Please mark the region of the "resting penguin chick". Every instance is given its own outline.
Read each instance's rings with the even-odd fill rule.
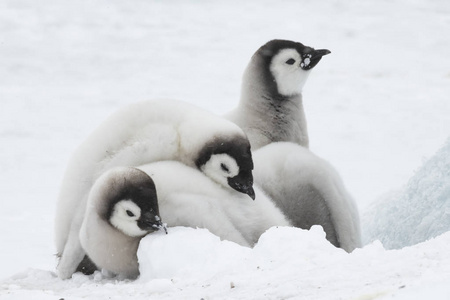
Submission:
[[[245,195],[227,189],[213,181],[197,170],[175,161],[162,161],[137,167],[153,178],[158,191],[158,200],[161,217],[168,226],[180,226],[205,228],[222,239],[229,240],[244,246],[253,246],[258,240],[261,234],[273,226],[291,226],[283,214],[264,193],[255,186],[256,197],[255,201],[245,201]]]
[[[222,118],[183,102],[171,100],[155,100],[135,103],[120,110],[106,120],[82,143],[72,156],[64,176],[58,198],[55,225],[55,236],[57,252],[61,259],[58,269],[61,278],[67,278],[72,275],[78,262],[71,261],[73,254],[65,250],[66,244],[71,243],[71,251],[77,251],[74,243],[78,242],[78,235],[81,225],[80,218],[75,218],[76,215],[84,214],[88,193],[96,179],[108,169],[119,166],[135,166],[160,160],[177,160],[200,170],[223,186],[247,194],[254,199],[252,171],[253,167],[249,142],[242,130],[236,125]]]
[[[323,56],[332,52],[324,49],[316,50],[300,43],[286,40],[273,40],[260,47],[252,57],[244,73],[242,81],[240,102],[236,108],[225,115],[225,117],[237,124],[242,128],[249,138],[253,151],[272,142],[287,141],[297,143],[305,147],[309,146],[307,127],[302,100],[302,89],[312,69],[316,66]]]
[[[117,167],[107,171],[96,181],[90,192],[86,210],[79,236],[83,251],[77,255],[82,257],[86,255],[97,267],[117,275],[122,279],[135,279],[139,274],[139,268],[137,258],[137,250],[141,238],[149,233],[164,228],[160,218],[155,186],[151,178],[140,170],[130,167]],[[83,270],[83,263],[87,260],[86,256],[78,268]]]
[[[317,156],[307,149],[293,143],[283,142],[271,144],[259,149],[253,153],[255,165],[254,175],[256,184],[264,190],[272,199],[280,210],[284,213],[294,226],[309,230],[312,225],[321,225],[326,233],[326,238],[334,245],[350,252],[361,245],[361,233],[358,209],[354,201],[345,188],[340,177],[330,164]]]

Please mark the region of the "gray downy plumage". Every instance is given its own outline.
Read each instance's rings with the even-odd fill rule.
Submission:
[[[134,103],[120,109],[100,124],[76,150],[73,154],[64,175],[58,198],[55,221],[55,239],[57,252],[65,264],[59,264],[58,269],[62,278],[69,278],[74,271],[79,258],[74,256],[79,252],[79,241],[78,237],[82,219],[85,213],[88,194],[95,180],[106,171],[112,168],[122,166],[134,166],[162,160],[176,160],[197,168],[226,188],[240,192],[254,198],[252,170],[253,166],[249,142],[244,133],[236,124],[185,102],[172,100],[154,100]],[[74,258],[71,263],[66,261]]]
[[[320,225],[324,228],[328,240],[334,245],[349,251],[361,245],[360,236],[359,214],[353,199],[346,191],[339,176],[330,165],[326,167],[322,160],[307,150],[309,146],[309,138],[302,96],[302,90],[312,69],[316,66],[323,56],[329,54],[329,50],[323,49],[317,50],[296,42],[284,40],[273,40],[260,47],[252,57],[243,75],[240,101],[237,107],[224,116],[239,125],[247,135],[251,143],[254,156],[258,155],[258,159],[254,158],[255,168],[255,183],[265,191],[295,226],[308,229],[313,225]],[[292,147],[281,145],[271,147],[266,146],[278,142],[293,142]],[[290,167],[283,156],[284,150],[293,163]],[[309,168],[306,172],[317,179],[297,175],[305,173],[305,164]]]
[[[204,175],[198,170],[175,161],[161,161],[137,167],[152,177],[158,190],[158,200],[161,217],[169,227],[178,226],[185,226],[195,228],[205,228],[222,239],[232,241],[243,246],[253,247],[264,232],[274,226],[291,226],[283,214],[265,194],[259,189],[255,187],[256,197],[255,201],[248,201],[246,195],[223,187]]]
[[[309,229],[314,225],[321,225],[326,233],[326,238],[334,245],[350,252],[361,245],[361,230],[358,210],[355,202],[346,189],[339,175],[329,163],[313,154],[310,150],[290,142],[278,142],[266,146],[254,152],[255,169],[254,173],[256,185],[262,188],[273,200],[276,205],[297,228]]]
[[[76,259],[70,261],[78,261],[77,270],[91,272],[97,268],[116,275],[120,279],[136,279],[139,274],[139,267],[137,259],[137,250],[141,238],[147,234],[158,230],[164,227],[159,216],[159,210],[156,191],[153,180],[145,173],[133,167],[118,167],[107,171],[96,181],[89,195],[85,214],[82,223],[79,236],[79,241],[83,249],[76,254]],[[64,260],[59,263],[65,264]],[[66,250],[71,251],[66,246]]]
[[[284,40],[273,40],[260,47],[252,57],[244,73],[242,80],[240,101],[237,107],[224,116],[239,125],[246,133],[254,150],[272,142],[283,141],[290,141],[308,148],[309,142],[306,120],[302,101],[302,89],[311,71],[321,59],[323,55],[330,54],[329,50],[323,49],[317,50],[296,42]]]

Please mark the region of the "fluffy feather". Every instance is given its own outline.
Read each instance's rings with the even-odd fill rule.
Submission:
[[[339,176],[329,164],[307,150],[310,145],[302,99],[302,89],[311,71],[321,59],[323,55],[330,54],[329,50],[317,50],[299,43],[283,40],[272,40],[256,51],[246,69],[242,81],[241,99],[237,108],[224,116],[239,125],[247,135],[258,159],[254,158],[255,166],[255,181],[273,200],[295,226],[307,229],[316,224],[322,225],[330,242],[349,251],[361,245],[359,217],[354,201],[345,189]],[[290,145],[276,142],[290,142],[295,143]]]
[[[284,213],[294,226],[309,230],[312,225],[321,225],[325,230],[327,239],[336,246],[350,252],[361,245],[361,233],[358,210],[356,204],[345,188],[339,175],[329,163],[315,155],[307,149],[292,143],[281,142],[268,145],[254,152],[255,171],[254,169],[255,183],[260,187],[272,198],[279,209]]]
[[[72,253],[80,253],[78,235],[86,207],[88,193],[96,179],[108,169],[119,166],[135,166],[160,160],[178,160],[190,166],[200,168],[210,159],[216,155],[224,153],[233,158],[240,168],[228,187],[236,188],[236,183],[244,182],[245,189],[240,190],[252,196],[253,191],[252,186],[253,180],[251,172],[253,165],[250,150],[250,145],[243,131],[233,123],[186,103],[172,100],[159,100],[140,102],[130,105],[118,111],[103,122],[78,148],[72,156],[63,179],[57,205],[55,225],[55,237],[57,252],[63,262],[59,264],[58,269],[62,277],[68,277],[74,272],[79,258]],[[220,168],[216,171],[225,176]],[[229,183],[224,179],[223,184]],[[60,270],[64,265],[64,271]]]
[[[283,40],[272,40],[258,49],[252,57],[243,75],[240,101],[237,107],[224,116],[239,125],[246,133],[254,150],[272,142],[283,141],[292,141],[308,148],[309,144],[306,121],[302,100],[302,89],[313,67],[317,65],[323,55],[331,53],[327,50],[315,50],[300,43]]]
[[[290,224],[283,215],[266,195],[256,187],[256,198],[253,202],[244,195],[233,190],[227,189],[213,181],[197,170],[175,161],[164,161],[137,167],[151,176],[154,181],[158,191],[159,207],[161,216],[168,226],[181,226],[206,228],[210,231],[223,239],[229,240],[244,246],[253,246],[258,240],[261,234],[272,226],[289,226]]]
[[[156,191],[153,181],[148,175],[140,170],[130,167],[117,167],[107,171],[96,180],[89,194],[85,215],[80,214],[76,216],[82,223],[79,233],[79,238],[75,242],[80,243],[82,247],[69,248],[68,255],[62,258],[58,267],[60,277],[67,278],[71,276],[74,271],[73,266],[76,262],[79,270],[92,269],[92,262],[97,268],[105,270],[122,278],[135,279],[139,274],[137,251],[140,239],[148,233],[157,230],[161,226]],[[126,208],[129,215],[117,217],[117,213]]]

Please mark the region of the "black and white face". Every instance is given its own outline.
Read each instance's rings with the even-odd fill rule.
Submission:
[[[296,49],[290,48],[280,50],[272,59],[270,66],[270,70],[275,79],[280,94],[286,96],[290,96],[301,93],[305,83],[310,73],[310,70],[319,62],[323,55],[330,53],[328,50],[315,50],[305,46],[303,53],[299,53]]]
[[[109,212],[106,217],[109,223],[126,235],[133,237],[141,237],[149,233],[160,229],[165,228],[159,216],[159,210],[155,186],[152,180],[147,174],[140,170],[134,168],[133,173],[129,173],[121,174],[115,182],[114,186],[111,187],[111,198]]]
[[[224,186],[229,187],[239,192],[247,194],[253,199],[255,198],[253,187],[253,175],[252,177],[253,163],[250,149],[250,145],[247,139],[241,137],[233,140],[225,141],[217,141],[212,145],[208,145],[204,148],[208,151],[204,151],[197,161],[198,168],[209,177],[218,183]]]
[[[152,230],[151,227],[143,229],[139,224],[141,216],[141,210],[139,206],[131,200],[121,200],[114,205],[111,216],[109,220],[112,225],[121,231],[126,235],[134,237],[138,237],[146,235],[149,231],[148,229]],[[155,214],[154,216],[155,222],[157,217]]]
[[[288,97],[301,93],[312,68],[316,66],[324,55],[331,53],[329,50],[324,49],[316,50],[312,48],[296,42],[284,40],[272,40],[260,48],[255,55],[262,58],[261,63],[267,68],[265,72],[270,72],[273,78],[267,78],[267,84],[270,85],[270,81],[275,81],[277,90],[280,95]]]
[[[225,186],[228,185],[228,178],[234,177],[238,175],[240,171],[240,169],[235,159],[229,155],[224,153],[219,154],[215,154],[211,155],[210,159],[201,167],[201,171],[214,180],[219,183]]]
[[[234,189],[240,192],[248,194],[253,200],[255,196],[253,189],[253,179],[251,170],[249,171],[241,170],[238,164],[235,159],[231,156],[222,152],[221,154],[217,154],[211,155],[210,159],[202,166],[201,170],[208,176],[217,182],[224,186],[229,186]]]
[[[151,209],[147,211],[143,211],[136,203],[131,200],[121,200],[114,205],[109,221],[113,226],[125,234],[132,237],[141,237],[151,232],[156,231],[165,227],[157,213]]]
[[[279,94],[286,96],[290,96],[301,93],[304,85],[310,73],[310,69],[306,70],[300,66],[310,62],[307,60],[303,59],[300,53],[298,53],[296,49],[282,49],[272,59],[270,66],[270,70],[276,82]]]

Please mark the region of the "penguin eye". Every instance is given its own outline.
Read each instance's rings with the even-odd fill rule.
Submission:
[[[221,169],[226,172],[229,172],[229,170],[227,166],[225,164],[221,163]]]
[[[126,210],[127,215],[131,217],[134,217],[135,216],[134,213],[133,214],[130,210]]]
[[[285,64],[293,65],[295,62],[295,60],[291,58],[285,62],[287,63]]]

